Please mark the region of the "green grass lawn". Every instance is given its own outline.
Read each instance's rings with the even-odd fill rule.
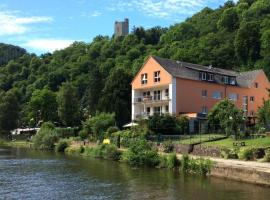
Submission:
[[[255,148],[262,147],[270,147],[270,137],[264,137],[266,138],[249,139],[238,140],[238,141],[245,142],[246,146],[251,147],[257,147]],[[226,138],[228,139],[218,140],[220,141],[207,142],[201,145],[208,146],[213,146],[222,147],[233,148],[233,142],[235,142],[235,140],[231,138]]]
[[[194,144],[200,142],[204,142],[208,141],[212,139],[223,138],[224,136],[225,135],[217,134],[204,134],[200,135],[192,135],[191,138],[187,138],[179,140],[174,142],[176,144]]]

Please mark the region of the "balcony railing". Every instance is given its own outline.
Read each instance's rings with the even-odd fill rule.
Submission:
[[[134,99],[134,103],[142,103],[153,102],[164,101],[168,101],[170,100],[169,96],[162,97],[159,95],[155,95],[157,96],[152,96],[136,97]]]

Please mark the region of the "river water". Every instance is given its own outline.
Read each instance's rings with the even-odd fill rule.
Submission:
[[[270,199],[270,188],[221,179],[215,178],[204,178],[193,176],[185,176],[175,172],[155,169],[133,169],[125,164],[95,159],[84,159],[52,153],[48,153],[19,148],[6,148],[0,147],[0,199],[10,200],[15,199],[44,199],[48,200],[53,199],[68,199],[72,200],[81,199],[101,200],[105,199],[114,200],[144,199],[151,200],[175,199],[180,200],[266,200]]]

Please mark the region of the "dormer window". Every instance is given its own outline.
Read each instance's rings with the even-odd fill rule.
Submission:
[[[235,77],[230,77],[230,81],[229,81],[231,85],[235,85],[236,84],[236,80]]]
[[[228,84],[229,82],[229,77],[227,76],[223,76],[223,80],[224,84]]]
[[[214,74],[209,74],[209,79],[207,80],[212,81],[214,80]]]
[[[201,75],[201,79],[203,80],[207,80],[207,74],[204,72],[202,72]]]
[[[147,73],[145,73],[141,75],[141,84],[143,85],[147,84]]]
[[[155,82],[160,82],[160,71],[156,71],[155,73],[154,71],[154,82],[157,83]]]

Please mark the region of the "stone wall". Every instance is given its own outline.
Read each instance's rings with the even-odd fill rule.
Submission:
[[[199,145],[194,145],[193,150],[191,154],[201,156],[219,157],[221,156],[221,149],[217,147],[207,147]]]
[[[223,165],[216,165],[212,167],[210,175],[215,177],[219,177],[224,178],[231,179],[244,182],[253,183],[261,185],[270,186],[270,173],[268,172],[261,171],[248,168],[240,167],[235,167]]]

